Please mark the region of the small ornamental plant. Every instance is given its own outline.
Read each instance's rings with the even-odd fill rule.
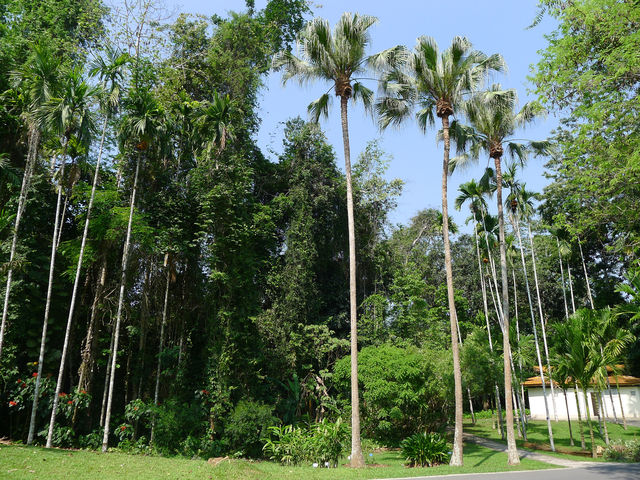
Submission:
[[[422,467],[426,466],[430,467],[448,462],[449,456],[449,448],[446,441],[443,436],[436,432],[428,433],[421,433],[415,434],[403,440],[401,444],[402,454],[405,459],[406,464],[411,467]]]

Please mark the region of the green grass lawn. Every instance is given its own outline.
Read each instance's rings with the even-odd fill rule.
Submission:
[[[579,429],[577,420],[571,422],[575,447],[570,445],[568,422],[564,421],[555,422],[551,421],[555,445],[559,456],[576,460],[602,460],[602,458],[594,459],[590,458],[591,448],[588,425],[583,421],[586,449],[586,456],[580,455],[581,450]],[[548,429],[546,421],[539,421],[529,421],[527,430],[528,438],[528,443],[524,443],[524,440],[516,437],[518,447],[523,448],[549,450]],[[499,441],[501,440],[499,430],[493,429],[491,419],[478,419],[474,427],[468,419],[463,427],[465,432]],[[640,439],[640,428],[631,426],[625,431],[621,425],[607,422],[610,441],[621,440]],[[598,428],[598,421],[593,421],[593,426],[596,445],[605,446],[604,435],[600,435]],[[553,452],[544,452],[551,454]]]
[[[517,467],[508,467],[506,454],[494,451],[469,443],[464,450],[465,466],[460,468],[445,466],[429,468],[405,468],[398,450],[376,453],[368,458],[370,462],[385,466],[370,466],[364,469],[353,470],[346,467],[334,469],[321,469],[309,467],[287,467],[268,461],[225,460],[214,467],[203,460],[192,460],[179,457],[169,458],[154,456],[131,455],[115,452],[106,454],[90,451],[75,451],[27,447],[19,445],[0,445],[0,479],[79,480],[119,480],[124,479],[147,480],[168,479],[211,480],[241,479],[245,480],[294,479],[362,479],[436,475],[455,473],[471,473],[556,468],[550,465],[526,459]]]

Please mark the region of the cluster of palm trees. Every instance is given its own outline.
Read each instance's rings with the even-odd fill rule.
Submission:
[[[296,77],[301,83],[317,79],[328,81],[341,101],[341,115],[347,183],[347,198],[350,235],[352,378],[352,416],[353,436],[351,462],[354,467],[362,464],[359,442],[359,420],[357,382],[357,340],[355,290],[355,263],[353,215],[350,175],[350,156],[347,108],[349,99],[361,100],[366,109],[375,109],[381,130],[393,124],[397,126],[414,114],[422,131],[426,132],[438,117],[442,125],[437,137],[444,142],[442,170],[442,225],[455,383],[455,426],[452,465],[462,465],[462,384],[460,371],[458,330],[450,250],[447,181],[452,170],[459,164],[480,158],[483,154],[494,160],[495,172],[492,184],[496,193],[498,213],[497,221],[500,268],[501,296],[494,262],[489,254],[493,279],[491,290],[495,295],[497,316],[503,333],[506,427],[510,465],[518,463],[513,430],[512,358],[509,335],[509,286],[502,191],[503,185],[502,158],[506,153],[524,163],[529,154],[543,154],[549,151],[548,142],[520,142],[512,140],[513,134],[543,112],[537,104],[531,102],[516,112],[517,98],[514,90],[506,90],[495,84],[485,91],[481,90],[489,74],[505,70],[505,63],[501,56],[496,54],[489,56],[475,50],[466,38],[455,37],[450,47],[441,52],[434,39],[425,36],[418,38],[413,52],[399,45],[373,55],[366,55],[366,48],[370,40],[369,29],[376,21],[374,17],[344,13],[332,32],[327,20],[315,19],[299,34],[300,59],[290,52],[283,52],[274,59],[274,68],[285,70],[283,82]],[[327,113],[331,93],[327,92],[309,105],[308,109],[314,120]],[[380,93],[375,101],[373,91],[361,84],[368,71],[377,75]],[[480,215],[486,228],[486,206],[482,206],[481,195],[471,202],[476,224]],[[450,159],[451,141],[457,145],[458,155]],[[486,286],[483,281],[485,313],[488,322],[488,304],[486,300]],[[476,237],[479,267],[482,271],[479,242]],[[465,186],[470,190],[478,187],[474,182]],[[468,119],[469,125],[461,123],[460,118]],[[485,236],[486,247],[490,247],[489,238]]]
[[[46,301],[44,311],[37,373],[27,443],[34,441],[47,336],[57,254],[60,248],[62,229],[71,199],[70,190],[80,176],[68,170],[81,168],[78,164],[85,156],[94,141],[99,138],[97,158],[94,164],[91,191],[87,203],[81,206],[84,214],[83,232],[77,256],[66,326],[46,443],[47,447],[52,447],[63,380],[66,370],[72,326],[96,193],[102,173],[101,167],[109,134],[113,134],[125,159],[118,168],[118,188],[121,188],[122,167],[133,162],[135,171],[130,192],[127,226],[122,255],[117,312],[113,328],[108,379],[103,402],[106,406],[101,422],[104,426],[103,452],[108,446],[119,337],[124,306],[128,265],[132,240],[132,229],[140,171],[150,149],[163,149],[161,132],[180,127],[170,124],[153,93],[142,81],[138,59],[114,47],[107,47],[101,56],[97,56],[86,71],[80,66],[64,67],[58,57],[43,43],[34,47],[31,57],[22,69],[12,73],[12,87],[18,94],[23,119],[28,129],[28,153],[13,226],[0,332],[0,359],[3,352],[13,280],[13,274],[21,221],[26,214],[27,199],[38,158],[48,157],[50,162],[49,175],[56,192],[56,206],[54,215]],[[228,125],[231,110],[229,97],[214,93],[212,101],[192,102],[189,120],[197,131],[196,149],[210,156],[218,156],[232,135]],[[96,334],[96,295],[82,353],[80,388],[85,388]],[[162,327],[166,323],[169,276],[167,276]],[[161,369],[159,364],[155,388],[157,405]],[[163,268],[170,272],[170,255],[167,251]],[[103,265],[101,277],[104,284],[105,269]],[[161,333],[159,349],[163,348],[163,337]]]

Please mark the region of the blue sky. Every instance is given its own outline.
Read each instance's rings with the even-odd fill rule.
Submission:
[[[370,54],[400,43],[412,48],[418,36],[427,35],[434,37],[441,49],[445,49],[456,35],[466,36],[476,48],[488,54],[501,53],[508,64],[508,73],[492,79],[504,87],[517,89],[521,104],[535,97],[527,91],[533,89],[527,80],[531,65],[537,62],[538,52],[547,45],[544,36],[555,27],[549,17],[535,28],[527,30],[537,10],[537,0],[459,0],[452,2],[425,0],[398,0],[394,2],[354,0],[347,3],[330,0],[321,3],[315,1],[314,14],[326,18],[333,26],[348,5],[349,11],[374,15],[380,20],[371,30],[372,38]],[[350,131],[352,159],[356,158],[369,140],[380,138],[383,149],[393,157],[388,173],[388,178],[400,178],[405,181],[404,192],[391,216],[392,223],[405,223],[421,209],[429,207],[440,209],[442,146],[435,143],[435,129],[422,134],[415,123],[408,123],[400,130],[379,131],[371,118],[359,106],[350,109]],[[302,87],[291,81],[283,88],[279,72],[269,76],[261,96],[261,126],[258,141],[264,152],[274,161],[282,145],[282,122],[299,115],[306,119],[306,106],[324,92],[329,86],[317,83]],[[245,11],[245,0],[167,0],[169,5],[181,12],[224,15],[230,10]],[[459,185],[473,178],[479,178],[487,162],[481,161],[476,165],[455,173],[449,179],[450,213],[463,231],[470,231],[464,224],[468,211],[456,212],[452,206]],[[322,121],[322,126],[337,153],[338,165],[343,169],[342,143],[338,102],[334,102],[328,119]],[[543,175],[544,159],[531,159],[521,176],[529,189],[540,192],[547,182]],[[518,135],[523,138],[539,140],[548,137],[558,120],[551,115]],[[263,8],[267,0],[256,0],[256,9]]]

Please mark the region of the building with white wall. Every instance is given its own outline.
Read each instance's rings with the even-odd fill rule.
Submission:
[[[587,389],[587,395],[591,415],[594,419],[602,411],[604,417],[613,420],[617,417],[621,423],[621,406],[626,418],[636,420],[640,419],[640,378],[622,375],[609,375],[610,389],[606,388],[599,392],[600,398],[598,396],[598,392],[591,388]],[[532,419],[545,420],[546,416],[542,384],[540,376],[528,378],[523,384],[528,393],[530,413]],[[555,404],[559,420],[567,420],[567,413],[572,420],[578,418],[578,411],[576,407],[576,388],[572,383],[566,392],[566,399],[563,391],[554,381]],[[550,416],[554,420],[554,402],[552,401],[551,390],[548,378],[545,374],[546,391]],[[580,389],[578,395],[581,417],[586,418],[585,395]],[[619,386],[619,395],[616,387],[616,379]]]

